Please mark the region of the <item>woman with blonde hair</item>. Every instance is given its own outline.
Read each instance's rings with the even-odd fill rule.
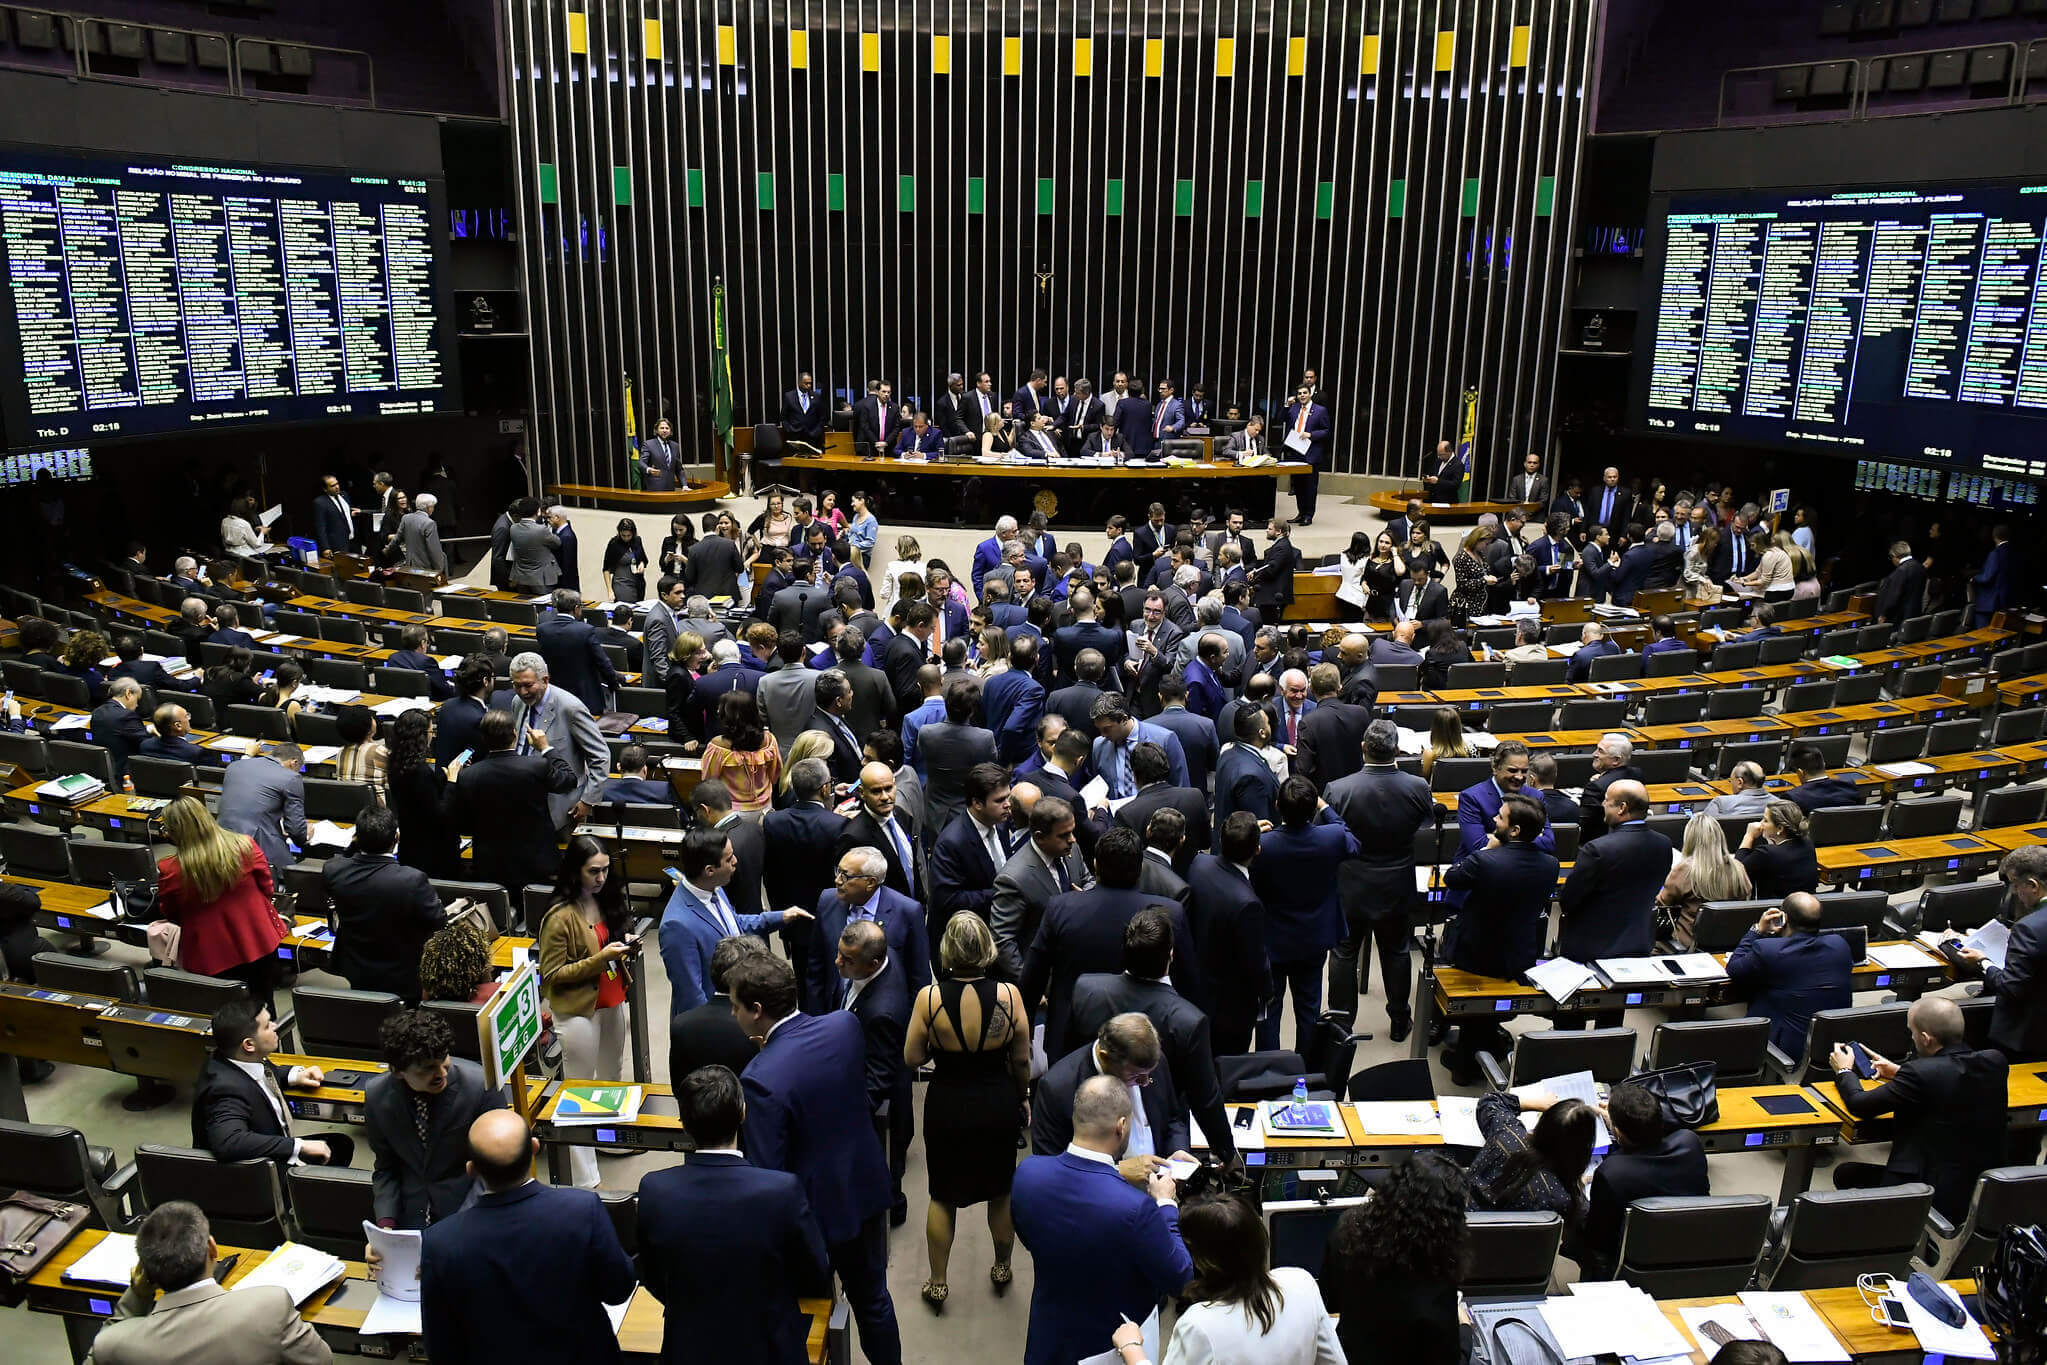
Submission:
[[[1767,603],[1790,599],[1795,589],[1792,560],[1785,550],[1770,540],[1766,533],[1758,532],[1750,537],[1750,544],[1758,555],[1754,571],[1733,581],[1738,584],[1759,590]]]
[[[996,1256],[989,1275],[998,1295],[1012,1282],[1011,1260],[1015,1236],[1009,1200],[1019,1132],[1027,1121],[1030,1072],[1030,1026],[1020,990],[1014,984],[988,979],[998,953],[988,924],[971,911],[961,911],[947,921],[939,947],[940,979],[918,992],[904,1046],[905,1061],[915,1070],[931,1060],[935,1071],[927,1090],[924,1121],[930,1199],[926,1230],[930,1275],[921,1288],[922,1299],[941,1313],[949,1291],[947,1276],[957,1209],[984,1202]],[[1171,945],[1169,922],[1164,943]]]
[[[1444,757],[1467,757],[1473,754],[1462,727],[1460,713],[1454,708],[1445,706],[1437,709],[1432,716],[1429,736],[1424,745],[1421,757],[1422,775],[1426,777],[1431,776],[1435,761]]]
[[[926,569],[920,544],[916,537],[906,534],[898,537],[895,543],[896,558],[890,561],[884,570],[877,585],[877,606],[885,614],[889,605],[900,595],[907,598],[923,596],[923,580]],[[914,575],[918,581],[917,590],[913,593],[899,583],[905,575]]]
[[[1717,819],[1703,813],[1692,816],[1686,827],[1682,852],[1657,895],[1655,904],[1672,912],[1674,941],[1687,948],[1693,947],[1695,924],[1700,904],[1710,901],[1749,899],[1752,886],[1748,871],[1728,851],[1725,835]]]
[[[1753,898],[1778,901],[1795,892],[1816,892],[1819,879],[1816,852],[1809,838],[1806,811],[1789,800],[1773,799],[1764,809],[1762,818],[1748,826],[1739,849],[1733,854],[1750,876]]]
[[[1781,530],[1772,538],[1774,547],[1784,552],[1791,564],[1791,574],[1794,584],[1793,599],[1816,597],[1819,593],[1818,567],[1815,557],[1795,539],[1793,532]]]
[[[985,420],[983,433],[980,438],[980,453],[983,457],[1010,453],[1013,448],[1013,440],[1010,434],[1008,421],[998,413],[991,412]]]
[[[793,799],[792,776],[795,766],[805,758],[817,757],[829,762],[835,750],[834,740],[827,732],[816,730],[805,730],[795,737],[783,758],[781,773],[776,784],[774,803],[776,809],[786,808]]]
[[[254,838],[222,828],[201,800],[179,796],[163,813],[161,825],[175,852],[158,862],[158,914],[180,926],[177,967],[194,973],[243,981],[249,985],[254,1002],[268,1007],[282,970],[275,952],[288,928],[274,907],[273,871]]]

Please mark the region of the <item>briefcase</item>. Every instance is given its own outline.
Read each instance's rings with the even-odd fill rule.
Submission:
[[[0,1301],[15,1303],[31,1277],[88,1222],[90,1211],[86,1205],[63,1202],[19,1190],[0,1191]]]

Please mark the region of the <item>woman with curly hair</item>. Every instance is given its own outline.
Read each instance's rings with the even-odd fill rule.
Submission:
[[[75,632],[66,643],[63,652],[63,672],[84,680],[89,698],[95,704],[105,699],[104,681],[101,669],[102,660],[111,652],[106,639],[100,632],[88,629]]]
[[[1164,1365],[1343,1365],[1347,1354],[1313,1277],[1298,1267],[1271,1268],[1267,1232],[1262,1217],[1242,1195],[1219,1191],[1181,1206],[1179,1229],[1197,1273],[1188,1292],[1194,1303],[1180,1315],[1163,1354]]]
[[[1345,1212],[1330,1239],[1322,1279],[1323,1296],[1339,1317],[1338,1338],[1350,1359],[1398,1361],[1405,1365],[1456,1365],[1464,1358],[1458,1321],[1458,1286],[1465,1252],[1467,1189],[1464,1174],[1446,1158],[1419,1153],[1392,1168],[1386,1182],[1364,1203]]]
[[[496,986],[491,943],[471,922],[464,921],[437,931],[424,945],[419,965],[421,1000],[481,1003],[492,995]]]

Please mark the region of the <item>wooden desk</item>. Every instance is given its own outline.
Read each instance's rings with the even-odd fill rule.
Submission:
[[[587,1080],[565,1080],[551,1083],[542,1094],[534,1127],[535,1136],[541,1140],[548,1160],[550,1181],[558,1185],[571,1183],[568,1148],[578,1146],[626,1147],[641,1150],[688,1152],[694,1150],[694,1141],[683,1126],[671,1086],[642,1083],[643,1098],[640,1112],[631,1123],[599,1125],[557,1125],[553,1122],[565,1085],[615,1085],[619,1082]]]
[[[1515,508],[1530,509],[1537,505],[1494,501],[1478,501],[1463,503],[1437,503],[1426,501],[1424,490],[1414,489],[1376,491],[1368,495],[1368,505],[1390,517],[1404,516],[1408,501],[1423,501],[1423,517],[1432,523],[1476,522],[1480,517],[1489,513],[1500,516]]]
[[[1821,880],[1839,885],[1925,875],[1938,872],[1969,877],[1997,864],[2006,848],[1989,838],[1996,830],[1908,839],[1885,839],[1856,844],[1823,847],[1816,850]]]
[[[548,498],[566,502],[585,502],[608,508],[624,508],[629,510],[668,511],[716,502],[733,495],[731,485],[723,481],[691,481],[676,489],[661,491],[587,484],[558,484],[546,486]]]

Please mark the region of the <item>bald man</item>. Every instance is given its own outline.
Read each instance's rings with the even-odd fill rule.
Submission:
[[[515,1360],[621,1361],[622,1356],[604,1308],[630,1298],[637,1276],[595,1192],[540,1184],[531,1175],[539,1144],[518,1112],[504,1108],[479,1116],[468,1129],[469,1171],[484,1187],[474,1204],[426,1228],[420,1272],[423,1333],[434,1362],[499,1362]]]
[[[1854,1068],[1853,1053],[1845,1046],[1835,1046],[1829,1058],[1841,1109],[1859,1121],[1893,1114],[1894,1126],[1888,1163],[1840,1162],[1834,1167],[1837,1190],[1924,1181],[1934,1187],[1934,1207],[1953,1224],[1962,1223],[1979,1174],[2004,1162],[2008,1074],[2007,1058],[1997,1049],[1972,1049],[1965,1041],[1963,1015],[1954,999],[1930,996],[1912,1003],[1907,1018],[1914,1055],[1901,1064],[1867,1050],[1876,1083],[1867,1088]]]
[[[1727,972],[1736,991],[1750,997],[1750,1014],[1772,1020],[1770,1043],[1791,1058],[1803,1057],[1811,1017],[1819,1010],[1845,1008],[1852,1004],[1851,979],[1855,955],[1844,936],[1820,933],[1823,917],[1821,902],[1811,893],[1797,892],[1785,898],[1780,909],[1766,910],[1728,958]]]
[[[1563,917],[1559,953],[1576,961],[1591,962],[1597,958],[1638,956],[1650,953],[1654,942],[1654,899],[1671,870],[1673,847],[1669,840],[1647,827],[1648,792],[1639,781],[1621,780],[1607,785],[1603,805],[1609,832],[1581,846],[1559,896]]]

